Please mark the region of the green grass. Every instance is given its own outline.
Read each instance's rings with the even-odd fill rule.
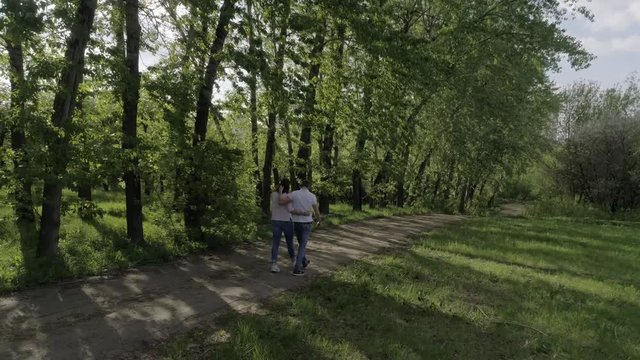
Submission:
[[[539,217],[560,217],[605,220],[640,221],[640,214],[639,210],[623,211],[612,213],[596,206],[584,203],[578,203],[569,199],[563,200],[557,199],[547,199],[535,201],[528,204],[526,211],[527,215]]]
[[[632,222],[598,223],[567,219],[532,219],[482,218],[422,236],[411,249],[358,262],[329,277],[315,280],[308,288],[280,296],[268,303],[264,314],[248,315],[229,314],[198,330],[177,338],[170,342],[159,356],[178,359],[447,359],[640,359],[640,224]]]
[[[10,206],[0,206],[0,293],[35,285],[88,276],[109,274],[140,265],[163,263],[193,253],[207,250],[206,244],[187,242],[183,233],[182,220],[178,213],[168,217],[167,212],[153,206],[145,206],[144,230],[147,246],[143,247],[132,246],[127,240],[124,198],[123,194],[94,191],[94,200],[100,209],[104,211],[104,216],[89,220],[83,220],[73,211],[69,211],[62,219],[60,246],[60,256],[53,260],[35,260],[36,236],[33,229],[21,235],[13,220],[14,216]],[[410,214],[424,211],[417,209],[366,209],[361,213],[355,213],[345,204],[332,205],[332,214],[327,217],[326,226],[368,218],[400,214]],[[217,230],[230,239],[219,239],[220,246],[229,246],[242,241],[270,241],[271,234],[270,225],[260,225],[257,238],[254,231],[249,234],[237,229],[228,231],[221,225]],[[66,201],[73,202],[76,196],[69,191],[65,191],[64,197]]]
[[[96,200],[100,208],[105,212],[104,216],[89,220],[83,220],[72,211],[63,216],[59,246],[60,256],[52,260],[43,260],[35,259],[36,242],[37,235],[32,228],[26,237],[21,235],[13,220],[13,214],[10,207],[0,207],[0,292],[10,291],[28,286],[93,275],[105,274],[139,265],[164,262],[204,248],[200,245],[184,241],[177,235],[179,223],[173,224],[160,212],[151,208],[145,210],[144,230],[147,246],[141,247],[133,246],[127,241],[124,199],[121,195],[96,192]],[[65,199],[72,199],[73,195],[65,191]]]
[[[393,216],[403,216],[421,214],[429,213],[427,209],[415,207],[401,208],[395,207],[375,208],[371,208],[367,206],[363,206],[363,211],[359,212],[354,212],[349,204],[340,203],[331,205],[331,209],[330,214],[324,217],[323,223],[333,225],[338,225],[368,219]]]

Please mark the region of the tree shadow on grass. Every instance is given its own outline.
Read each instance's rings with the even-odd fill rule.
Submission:
[[[495,342],[511,342],[515,339],[502,339],[494,332],[480,327],[462,318],[438,312],[429,307],[421,307],[378,293],[365,285],[348,283],[331,278],[316,280],[310,287],[298,295],[286,294],[269,305],[269,315],[249,315],[227,321],[213,333],[230,334],[227,341],[215,345],[193,344],[200,349],[195,351],[190,347],[189,353],[171,352],[168,356],[178,358],[263,359],[424,359],[433,358],[490,359],[513,358],[514,354],[510,348],[495,347]]]
[[[439,300],[461,309],[484,308],[482,316],[493,321],[501,321],[513,331],[528,332],[545,341],[549,355],[586,359],[617,358],[635,358],[640,356],[640,348],[633,345],[640,343],[640,318],[634,315],[640,311],[638,304],[640,297],[636,294],[635,302],[630,302],[625,296],[613,294],[607,283],[594,281],[594,286],[586,290],[563,285],[534,269],[528,269],[542,276],[534,277],[521,276],[517,264],[509,271],[497,271],[479,268],[472,258],[450,252],[450,254],[466,257],[461,260],[431,255],[428,247],[409,252],[411,259],[403,264],[405,278],[417,274],[433,274],[422,281],[431,282],[428,287],[435,291],[447,289]],[[537,330],[547,333],[542,336]],[[593,280],[585,276],[586,281]],[[622,291],[629,289],[617,288]]]
[[[636,247],[628,240],[634,236],[623,237],[611,234],[605,235],[593,231],[603,231],[591,225],[592,229],[576,229],[566,225],[560,228],[549,229],[542,226],[533,227],[525,231],[515,223],[501,224],[499,229],[474,226],[452,231],[457,234],[463,231],[465,236],[455,236],[456,242],[450,242],[447,234],[430,236],[424,245],[436,250],[451,251],[470,257],[484,258],[488,260],[534,268],[551,273],[560,273],[591,277],[598,280],[639,287],[638,276],[640,265],[637,260],[640,256],[640,243]]]
[[[227,334],[227,340],[212,345],[201,339],[177,352],[174,346],[167,355],[176,358],[213,358],[236,359],[257,358],[280,359],[304,358],[313,359],[428,359],[450,358],[469,359],[510,359],[544,355],[548,347],[546,339],[534,336],[529,332],[488,326],[450,310],[444,305],[434,304],[427,291],[416,293],[405,293],[397,286],[410,286],[422,279],[390,266],[382,266],[359,261],[350,271],[355,279],[344,279],[339,276],[315,280],[309,287],[296,294],[288,293],[269,303],[267,315],[251,315],[221,320],[212,334]]]
[[[36,253],[38,241],[38,231],[35,221],[31,222],[16,220],[16,227],[18,230],[20,238],[20,248],[23,260],[23,266],[15,281],[15,286],[20,288],[33,285],[46,283],[59,278],[69,276],[69,270],[62,256],[39,258],[36,257]]]
[[[115,256],[115,253],[125,258],[127,267],[131,266],[162,263],[172,260],[174,256],[166,243],[155,241],[149,241],[140,245],[132,244],[128,239],[126,233],[126,229],[122,228],[114,228],[97,219],[85,220],[85,222],[93,227],[101,236],[103,241],[111,244],[113,250],[109,252],[110,256]]]

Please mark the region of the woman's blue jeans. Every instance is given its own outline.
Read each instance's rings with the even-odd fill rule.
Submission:
[[[288,253],[290,258],[293,259],[295,258],[295,253],[293,241],[294,231],[293,223],[290,221],[282,221],[272,220],[272,228],[273,234],[272,251],[271,258],[272,262],[276,262],[278,258],[279,247],[280,245],[282,234],[284,234],[287,246]]]

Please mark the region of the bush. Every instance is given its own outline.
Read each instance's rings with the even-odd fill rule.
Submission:
[[[251,168],[245,162],[246,160],[242,151],[228,147],[216,141],[207,141],[192,152],[194,164],[198,164],[197,178],[187,182],[196,193],[200,203],[202,214],[202,226],[205,237],[209,246],[219,246],[238,241],[245,241],[255,238],[260,213],[255,200],[255,189],[251,182],[251,175],[245,170]]]
[[[543,217],[555,217],[598,218],[605,218],[609,216],[607,212],[599,208],[585,204],[581,204],[571,201],[556,199],[548,199],[538,201],[528,206],[525,215]]]
[[[507,182],[504,187],[500,194],[501,198],[507,199],[523,201],[528,201],[533,200],[537,198],[533,185],[526,179],[521,177]]]

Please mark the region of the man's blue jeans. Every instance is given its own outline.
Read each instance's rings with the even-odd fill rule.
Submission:
[[[271,258],[272,262],[276,262],[278,258],[278,253],[282,235],[284,233],[285,238],[287,246],[288,253],[290,258],[293,259],[295,256],[295,252],[293,242],[293,223],[290,221],[282,221],[272,220],[272,230],[273,234],[272,251]]]
[[[298,250],[294,271],[303,269],[303,263],[306,263],[306,248],[311,232],[312,227],[312,223],[302,223],[294,222],[294,231],[299,245]]]

